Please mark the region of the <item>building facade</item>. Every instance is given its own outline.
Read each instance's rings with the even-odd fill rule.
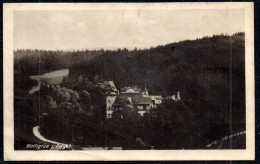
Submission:
[[[150,96],[147,96],[142,93],[119,93],[121,94],[117,95],[114,103],[112,106],[112,110],[124,110],[125,106],[125,105],[130,103],[138,113],[142,116],[148,111],[151,109],[152,109],[153,103],[152,105],[152,100]]]
[[[142,116],[148,111],[154,108],[157,108],[162,102],[162,96],[158,95],[149,96],[149,93],[146,87],[143,93],[140,89],[136,88],[126,87],[122,89],[121,88],[121,93],[109,94],[107,94],[106,101],[106,117],[107,119],[112,118],[112,115],[114,111],[121,111],[125,109],[130,106],[135,110]],[[117,89],[113,90],[116,91],[116,90]]]
[[[149,95],[149,93],[146,87],[145,88],[143,92],[140,89],[136,88],[126,87],[122,89],[120,94],[118,90],[117,90],[113,82],[114,81],[106,81],[104,86],[105,90],[106,98],[106,119],[108,119],[112,118],[113,112],[116,111],[120,111],[125,110],[130,107],[137,111],[143,117],[145,113],[152,109],[158,108],[159,105],[163,102],[164,98],[160,95]],[[165,98],[165,99],[169,98],[174,100],[175,101],[179,101],[181,100],[180,96],[180,92],[178,91],[176,95],[170,96]]]
[[[153,106],[152,108],[157,108],[159,104],[160,105],[161,104],[163,99],[162,96],[158,95],[152,95],[150,96],[152,100]]]
[[[114,111],[113,107],[114,101],[115,103],[116,96],[107,96],[106,99],[106,119],[108,119],[112,118],[113,111]]]

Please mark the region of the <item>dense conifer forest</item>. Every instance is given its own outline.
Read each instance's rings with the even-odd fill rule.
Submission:
[[[230,105],[232,105],[234,117],[234,122],[243,122],[245,114],[245,73],[244,58],[245,50],[244,33],[238,33],[231,36],[224,35],[220,35],[194,40],[188,40],[148,49],[144,50],[137,50],[129,51],[125,49],[116,51],[106,51],[102,54],[85,63],[70,68],[70,77],[74,79],[80,76],[84,78],[86,77],[92,80],[96,78],[113,80],[119,89],[123,87],[136,85],[143,89],[146,81],[150,94],[160,94],[165,97],[180,91],[183,99],[197,99],[205,101],[207,109],[200,109],[213,115],[220,114],[216,121],[225,122],[229,122],[229,116],[228,116]],[[198,106],[200,101],[197,101],[194,107]],[[232,101],[230,101],[230,96],[232,96]]]

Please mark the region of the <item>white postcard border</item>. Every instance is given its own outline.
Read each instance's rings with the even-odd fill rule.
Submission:
[[[254,64],[254,6],[252,2],[210,2],[200,2],[194,3],[189,2],[185,3],[97,3],[83,3],[65,3],[43,3],[45,4],[37,3],[5,3],[3,6],[3,42],[4,54],[3,59],[4,67],[3,66],[4,105],[4,160],[9,161],[14,161],[18,160],[23,161],[28,161],[32,160],[39,161],[55,161],[74,160],[78,161],[91,160],[105,161],[130,160],[255,160],[255,109]],[[122,151],[114,150],[104,150],[66,151],[44,150],[35,151],[19,150],[14,150],[14,129],[13,106],[13,12],[17,10],[120,10],[118,9],[129,10],[148,9],[146,10],[159,9],[167,10],[174,9],[245,9],[245,43],[246,93],[246,150],[126,150]]]

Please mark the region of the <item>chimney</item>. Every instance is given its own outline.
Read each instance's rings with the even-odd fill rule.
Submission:
[[[145,81],[145,89],[144,93],[145,95],[149,95],[148,90],[146,86],[146,79]]]
[[[180,96],[180,92],[178,90],[177,95],[177,101],[181,100]]]

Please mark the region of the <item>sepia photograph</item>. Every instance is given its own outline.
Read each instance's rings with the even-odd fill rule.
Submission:
[[[215,151],[226,155],[225,150],[241,152],[241,158],[254,159],[254,85],[253,20],[253,3],[198,3],[112,4],[4,4],[4,37],[4,70],[5,90],[4,101],[5,141],[11,144],[6,148],[23,156],[21,152],[38,154],[51,153],[88,152],[89,159],[105,160],[127,158],[115,156],[130,150],[133,157],[128,159],[149,159],[148,154],[142,157],[141,152],[154,154],[163,150],[168,153],[168,159],[174,158],[174,150],[178,159],[196,159],[187,155],[202,151],[208,152]],[[17,159],[11,155],[6,155],[7,160]],[[114,157],[109,158],[108,152],[113,152]],[[41,156],[40,160],[48,160],[48,157]],[[208,158],[206,154],[200,159]],[[27,160],[35,158],[28,156]],[[92,155],[101,153],[106,155]],[[69,159],[83,159],[74,157]],[[222,157],[228,159],[233,156]]]

